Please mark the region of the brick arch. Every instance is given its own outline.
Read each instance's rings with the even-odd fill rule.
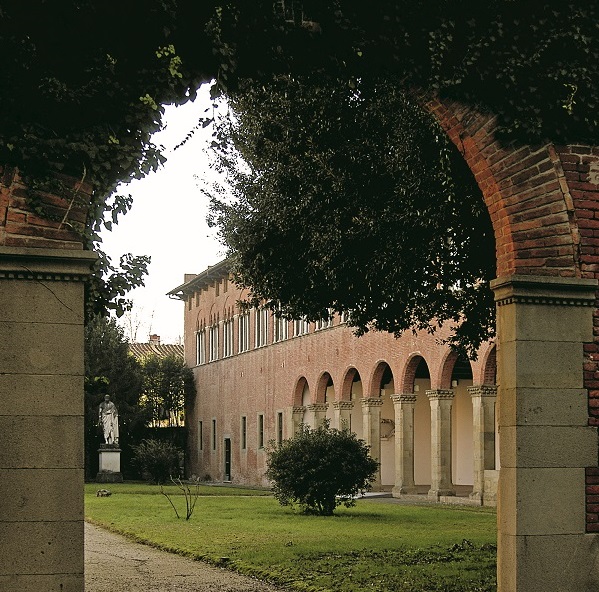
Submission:
[[[417,351],[408,356],[402,372],[400,386],[400,393],[405,393],[409,394],[414,392],[414,383],[416,370],[421,361],[424,360],[428,367],[430,373],[430,366],[423,355]]]
[[[305,386],[309,386],[307,379],[303,375],[296,380],[293,396],[293,406],[302,406],[302,399],[303,393]]]
[[[458,353],[454,350],[449,350],[445,352],[440,365],[441,371],[437,383],[439,389],[451,389],[451,378],[454,366],[458,358]]]
[[[326,391],[329,380],[332,381],[332,377],[330,373],[325,370],[320,376],[317,381],[316,391],[315,396],[315,403],[324,403],[325,399]]]
[[[497,277],[515,274],[581,277],[581,270],[579,250],[580,236],[575,208],[564,171],[560,152],[551,144],[536,146],[510,144],[506,145],[496,139],[497,119],[456,102],[433,99],[423,104],[435,117],[464,158],[481,190],[493,225],[496,243]]]
[[[338,395],[338,400],[347,401],[351,401],[351,389],[356,372],[361,378],[360,372],[353,366],[346,369],[344,373],[342,382],[341,391]]]
[[[496,379],[497,368],[496,363],[496,345],[492,343],[485,353],[482,363],[482,375],[480,381],[481,384],[490,385],[496,385]]]
[[[377,361],[368,383],[368,388],[364,391],[366,397],[371,397],[375,398],[380,396],[380,391],[381,381],[383,377],[384,373],[387,368],[391,371],[394,381],[395,381],[391,367],[387,362],[383,360]]]

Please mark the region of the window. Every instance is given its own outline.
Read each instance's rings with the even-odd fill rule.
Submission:
[[[247,417],[242,415],[241,420],[241,449],[244,450],[247,448]]]
[[[283,439],[283,413],[278,411],[277,416],[277,444],[281,446]]]
[[[249,313],[244,313],[239,316],[238,321],[238,354],[249,350]]]
[[[279,317],[274,317],[274,342],[277,342],[285,340],[288,338],[288,323],[287,319]]]
[[[201,330],[196,333],[196,365],[205,364],[206,360],[206,347],[205,330]]]
[[[215,296],[217,296],[218,298],[220,291],[220,281],[216,281],[215,284]]]
[[[200,297],[200,293],[199,291],[195,293],[195,305],[196,307],[199,306]]]
[[[309,323],[304,317],[303,319],[295,320],[293,321],[294,331],[294,337],[307,334],[309,331]]]
[[[201,452],[203,449],[203,422],[199,420],[198,427],[198,448]]]
[[[229,357],[233,355],[233,321],[234,320],[230,319],[223,322],[223,357]]]
[[[192,303],[193,297],[191,296],[189,296],[187,300],[188,310],[189,312],[192,308]]]
[[[332,326],[333,312],[331,309],[328,309],[328,313],[327,317],[324,317],[315,321],[315,331],[331,327]]]
[[[228,290],[228,278],[226,277],[224,278],[223,279],[223,293],[226,293]]]
[[[265,415],[262,414],[258,415],[258,448],[260,449],[264,448],[264,416]]]
[[[218,323],[208,328],[209,352],[209,360],[210,362],[214,361],[218,359],[218,338],[219,330]]]
[[[267,345],[268,319],[268,310],[265,308],[260,308],[255,311],[255,348],[261,347]]]
[[[212,419],[212,450],[216,451],[217,445],[217,435],[216,431],[217,425],[216,419]]]

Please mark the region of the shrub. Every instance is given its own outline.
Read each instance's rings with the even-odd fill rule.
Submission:
[[[355,496],[370,489],[379,465],[369,454],[369,447],[353,433],[348,430],[331,429],[327,422],[315,429],[303,425],[293,439],[283,441],[278,447],[271,443],[268,452],[266,477],[272,482],[274,495],[281,505],[292,505],[297,503],[305,514],[332,515],[336,507],[341,504],[349,507],[355,505]]]
[[[168,481],[172,478],[178,478],[180,474],[180,468],[183,454],[181,450],[170,442],[161,441],[153,439],[147,439],[142,441],[139,445],[132,447],[134,451],[133,461],[138,467],[144,476],[154,483],[160,484]]]

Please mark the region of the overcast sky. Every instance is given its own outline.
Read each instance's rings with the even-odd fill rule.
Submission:
[[[209,128],[198,130],[191,140],[177,150],[173,150],[196,124],[210,103],[207,86],[201,88],[196,100],[180,107],[166,107],[166,128],[155,136],[156,143],[164,145],[167,162],[160,170],[139,181],[121,186],[119,192],[133,195],[133,207],[110,232],[103,231],[103,250],[117,262],[121,254],[129,252],[135,255],[150,255],[152,259],[145,287],[129,292],[135,306],[131,315],[134,326],[140,322],[135,340],[145,342],[151,332],[160,335],[163,343],[178,343],[183,334],[183,303],[166,297],[165,293],[181,284],[185,273],[198,273],[221,260],[225,251],[215,238],[215,232],[206,225],[208,199],[200,192],[201,180],[211,176],[208,153],[210,138]],[[129,319],[121,319],[122,323],[129,337]]]

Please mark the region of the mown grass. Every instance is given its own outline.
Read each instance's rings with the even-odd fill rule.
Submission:
[[[495,576],[496,536],[495,513],[487,509],[434,506],[410,506],[359,500],[355,508],[339,509],[334,517],[304,516],[289,508],[282,507],[264,491],[214,487],[203,488],[191,521],[178,520],[168,502],[156,486],[123,484],[109,487],[114,494],[107,498],[95,498],[97,485],[86,485],[86,517],[90,521],[163,549],[205,560],[297,590],[325,590],[335,592],[356,592],[366,590],[386,592],[491,592],[496,589]],[[185,505],[183,497],[171,485],[168,492],[181,510]]]

